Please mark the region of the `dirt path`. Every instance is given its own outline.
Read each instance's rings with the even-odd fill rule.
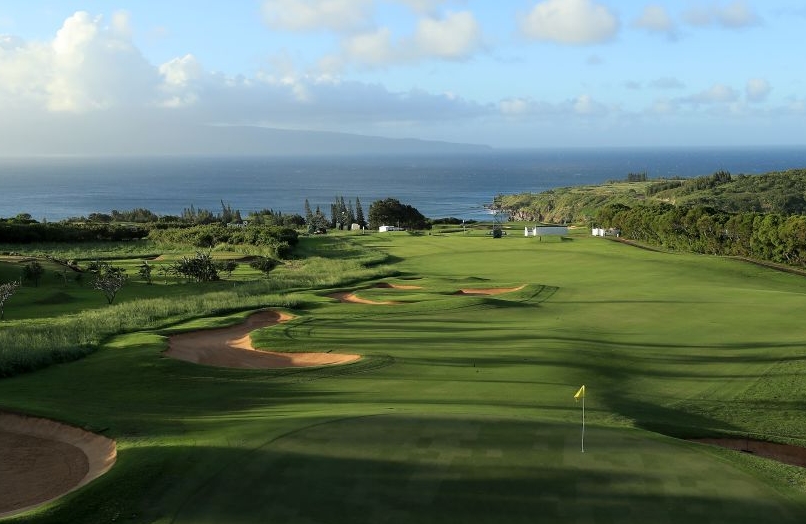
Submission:
[[[249,369],[269,369],[344,364],[358,360],[360,355],[350,354],[313,352],[297,353],[286,353],[256,350],[252,345],[250,333],[255,330],[289,320],[292,316],[274,311],[262,311],[252,315],[243,323],[231,327],[195,331],[169,336],[169,349],[164,353],[169,357],[194,363],[222,367]]]
[[[734,450],[753,454],[762,457],[788,464],[802,467],[806,467],[806,448],[790,445],[750,440],[752,439],[733,439],[706,438],[702,439],[690,439],[691,441],[706,444],[714,445]]]
[[[0,519],[51,501],[88,483],[110,469],[116,461],[116,444],[113,440],[70,426],[45,419],[16,414],[0,412]]]

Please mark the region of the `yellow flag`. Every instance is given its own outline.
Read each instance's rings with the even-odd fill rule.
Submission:
[[[580,398],[584,398],[585,396],[585,385],[582,385],[574,396],[575,401],[579,401]]]

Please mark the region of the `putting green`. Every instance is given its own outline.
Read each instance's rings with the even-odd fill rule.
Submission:
[[[567,424],[473,416],[421,416],[414,414],[391,414],[342,419],[297,430],[265,444],[245,460],[229,465],[183,505],[174,522],[413,522],[680,522],[690,517],[694,522],[795,522],[787,512],[785,499],[753,477],[723,459],[711,449],[630,429],[588,427],[585,453],[580,453],[580,427]]]

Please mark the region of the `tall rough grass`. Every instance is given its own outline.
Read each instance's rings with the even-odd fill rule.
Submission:
[[[0,377],[7,377],[45,367],[52,364],[78,359],[94,351],[103,340],[115,334],[159,328],[190,318],[217,315],[229,312],[270,307],[294,308],[302,303],[302,297],[294,292],[335,287],[395,274],[388,266],[366,267],[366,261],[377,262],[381,260],[372,256],[349,260],[314,257],[289,263],[265,280],[241,283],[228,290],[132,301],[118,304],[101,309],[88,310],[77,314],[53,319],[25,321],[11,326],[0,326]]]
[[[300,298],[292,294],[253,294],[241,290],[216,292],[190,296],[161,298],[135,301],[111,306],[107,308],[85,311],[71,316],[54,319],[47,323],[25,323],[0,331],[0,376],[6,377],[44,367],[51,364],[73,360],[80,358],[91,352],[106,338],[119,333],[158,328],[188,318],[270,306],[292,308],[299,304]]]

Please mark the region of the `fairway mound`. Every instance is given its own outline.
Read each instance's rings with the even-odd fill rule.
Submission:
[[[114,465],[116,458],[116,444],[114,440],[71,426],[45,419],[16,414],[0,412],[0,518],[18,513],[56,499],[88,483],[106,472]]]
[[[806,467],[806,448],[798,446],[760,441],[747,439],[723,438],[703,438],[701,439],[690,439],[692,442],[713,445],[737,451],[748,453],[773,460],[783,463],[802,467]]]
[[[461,295],[495,295],[507,293],[522,290],[526,284],[517,287],[505,288],[478,288],[480,289],[463,288],[456,292],[456,294]]]
[[[390,305],[399,304],[399,302],[391,301],[377,301],[361,298],[354,293],[356,292],[346,291],[344,292],[340,292],[328,294],[327,297],[332,298],[340,302],[345,303],[365,304],[374,305]]]
[[[195,331],[169,336],[169,349],[164,353],[169,357],[193,363],[221,367],[248,369],[269,369],[318,366],[344,364],[358,360],[361,355],[317,352],[286,353],[256,350],[252,345],[250,333],[257,329],[290,320],[292,316],[274,311],[262,311],[252,315],[243,323],[229,327]]]
[[[384,289],[410,290],[422,289],[422,286],[412,285],[398,284],[383,282],[375,285],[374,287]]]

